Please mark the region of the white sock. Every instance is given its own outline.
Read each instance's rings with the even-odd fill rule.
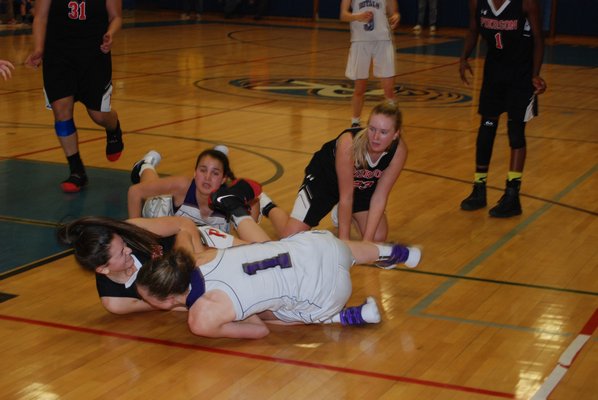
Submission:
[[[375,300],[372,296],[366,298],[366,302],[363,306],[361,310],[361,315],[364,321],[371,323],[379,323],[381,320],[380,314]]]
[[[379,258],[388,257],[392,254],[392,245],[384,244],[375,244],[379,250]]]
[[[360,118],[361,117],[352,117],[351,122],[353,124],[359,124],[361,123]]]
[[[262,191],[262,192],[259,197],[260,211],[261,213],[265,207],[269,205],[272,201],[266,193]]]
[[[237,228],[241,221],[248,218],[251,219],[252,217],[248,215],[241,216],[237,216],[233,215],[232,217],[232,221],[235,227],[235,229]]]
[[[150,163],[148,162],[144,162],[141,167],[139,173],[140,178],[142,174],[146,169],[151,169],[155,171],[155,170],[154,166]]]

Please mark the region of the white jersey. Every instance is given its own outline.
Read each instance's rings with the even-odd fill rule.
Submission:
[[[173,204],[173,199],[171,195],[162,195],[153,197],[147,199],[142,210],[142,217],[147,218],[155,218],[165,216],[171,216],[175,215],[189,218],[198,226],[206,226],[214,227],[226,233],[230,233],[230,224],[224,215],[216,212],[211,215],[206,217],[202,215],[199,208],[184,204],[175,212]]]
[[[349,270],[354,261],[350,250],[346,244],[327,231],[306,231],[278,241],[239,246],[219,251],[215,259],[199,267],[205,280],[205,291],[220,290],[226,293],[233,302],[237,320],[242,320],[253,314],[268,310],[272,311],[277,318],[286,322],[316,323],[325,321],[342,310],[351,294],[351,282]]]
[[[351,42],[366,41],[372,41],[391,40],[392,36],[387,13],[387,5],[386,0],[352,0],[351,5],[353,15],[354,14],[370,11],[373,13],[373,18],[370,22],[366,23],[358,21],[354,21],[350,22],[351,36]]]

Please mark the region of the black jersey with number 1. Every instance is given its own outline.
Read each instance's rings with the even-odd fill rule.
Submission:
[[[498,63],[504,66],[514,65],[532,67],[533,41],[530,24],[523,11],[523,0],[506,0],[500,8],[496,9],[492,0],[478,0],[477,16],[480,33],[487,43],[487,51],[486,62]]]

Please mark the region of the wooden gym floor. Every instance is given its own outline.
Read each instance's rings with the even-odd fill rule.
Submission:
[[[207,14],[200,23],[180,22],[174,13],[138,12],[125,15],[126,26],[115,38],[113,108],[118,111],[125,135],[125,153],[113,164],[104,158],[104,133],[93,124],[79,104],[76,114],[82,156],[90,171],[91,184],[81,195],[62,195],[57,184],[68,175],[64,157],[54,135],[52,113],[44,109],[41,72],[22,66],[32,44],[29,27],[0,28],[0,57],[18,64],[12,81],[0,81],[0,241],[0,352],[3,362],[0,386],[3,399],[213,398],[218,399],[446,399],[527,398],[596,399],[598,352],[595,329],[598,324],[598,135],[595,122],[598,115],[598,38],[560,38],[548,40],[542,74],[550,88],[540,99],[540,116],[527,126],[528,156],[522,188],[523,216],[504,220],[491,219],[485,210],[468,213],[459,210],[459,202],[470,192],[478,118],[477,107],[483,60],[472,61],[476,73],[471,88],[461,84],[456,68],[464,31],[441,29],[436,36],[414,36],[406,26],[397,33],[397,91],[404,115],[403,137],[409,148],[409,158],[389,200],[390,240],[423,245],[423,259],[417,270],[383,270],[361,265],[353,269],[354,294],[350,304],[358,304],[368,295],[375,295],[382,307],[383,323],[362,328],[331,326],[273,327],[271,335],[260,341],[210,340],[193,336],[186,328],[185,314],[156,312],[124,316],[110,315],[99,304],[93,278],[78,267],[69,252],[55,243],[54,228],[63,219],[92,214],[125,218],[129,167],[151,148],[164,156],[158,169],[161,174],[191,174],[197,153],[218,143],[228,145],[235,173],[261,181],[268,195],[289,210],[311,154],[349,124],[351,83],[343,77],[350,36],[346,24],[335,21],[310,22],[276,19],[255,22],[249,18],[225,20]],[[506,120],[502,117],[489,178],[489,204],[499,200],[508,168]],[[363,117],[382,94],[373,81]],[[321,227],[333,228],[327,217]],[[261,223],[272,234],[268,220]]]

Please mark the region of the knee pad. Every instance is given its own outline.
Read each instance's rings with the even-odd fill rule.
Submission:
[[[65,121],[56,121],[55,123],[55,127],[56,135],[59,137],[67,137],[75,133],[76,129],[73,118],[69,120]]]
[[[509,144],[512,149],[518,149],[526,147],[525,131],[525,127],[526,123],[521,121],[516,121],[508,120],[508,128]]]
[[[476,144],[476,164],[479,166],[489,166],[494,142],[498,126],[498,120],[483,117],[479,129]]]

